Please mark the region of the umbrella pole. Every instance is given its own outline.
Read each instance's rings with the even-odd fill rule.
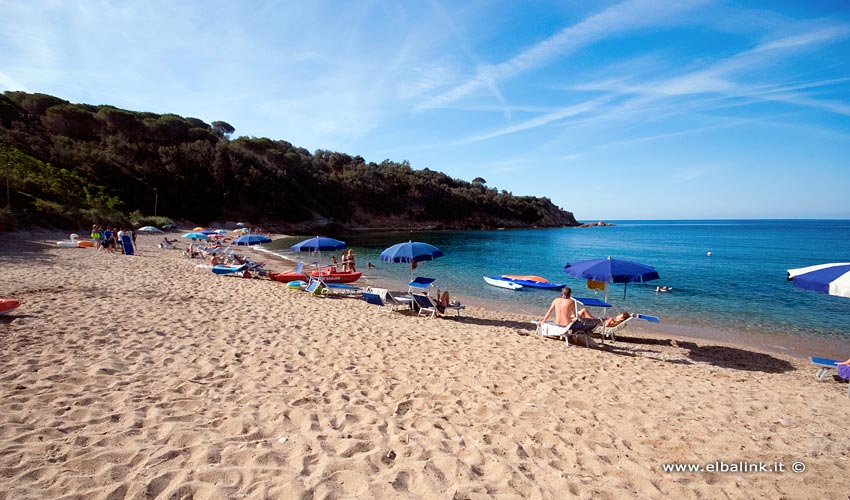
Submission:
[[[626,299],[627,283],[628,282],[624,283],[624,295],[623,299],[625,300]]]

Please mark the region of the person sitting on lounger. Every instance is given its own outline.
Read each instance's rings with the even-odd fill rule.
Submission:
[[[613,327],[618,325],[630,317],[631,317],[631,314],[625,311],[622,312],[615,317],[607,318],[604,321],[600,318],[593,316],[585,307],[579,311],[578,316],[583,318],[587,318],[600,320],[605,327]]]
[[[437,313],[439,316],[443,316],[445,312],[446,307],[450,305],[450,296],[448,291],[443,291],[438,297],[436,301]]]
[[[839,382],[846,383],[850,380],[850,358],[845,361],[836,363],[838,366],[838,374],[834,375],[834,380]]]
[[[571,296],[571,289],[565,286],[562,290],[562,296],[553,300],[545,315],[539,323],[541,324],[546,322],[553,312],[555,312],[555,323],[560,326],[568,326],[575,318],[575,303]]]

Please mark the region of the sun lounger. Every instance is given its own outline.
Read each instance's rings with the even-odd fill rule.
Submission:
[[[609,338],[613,341],[616,341],[616,334],[625,328],[631,320],[636,319],[658,323],[660,319],[659,317],[641,314],[634,314],[616,325],[612,326],[606,326],[604,320],[594,332],[600,334],[604,343],[605,338]]]
[[[387,304],[379,294],[374,292],[367,292],[363,291],[362,295],[364,299],[367,303],[372,304],[378,306],[378,310],[382,312],[392,312],[393,309],[391,305]]]
[[[409,283],[408,293],[422,293],[427,295],[429,289],[433,284],[436,278],[417,277]]]
[[[839,361],[825,358],[814,357],[810,357],[810,362],[815,365],[819,367],[816,374],[816,380],[824,380],[831,371],[833,369],[838,369],[837,363]]]
[[[600,325],[600,320],[588,318],[576,318],[569,324],[565,326],[558,325],[552,322],[540,323],[537,326],[537,333],[545,337],[554,338],[563,338],[566,345],[569,345],[569,337],[573,336],[577,337],[581,335],[584,339],[584,345],[588,347],[594,344],[589,338],[589,334]]]
[[[418,310],[418,316],[427,316],[431,318],[435,317],[437,313],[437,306],[429,296],[421,293],[413,293],[411,295]]]
[[[418,315],[423,316],[427,315],[430,319],[439,314],[445,314],[447,310],[455,310],[457,317],[460,313],[460,311],[466,307],[458,303],[451,304],[441,308],[431,297],[425,294],[413,293],[411,295],[417,308],[419,309]]]
[[[354,285],[341,283],[325,283],[329,293],[339,295],[354,295],[362,293],[363,289]]]
[[[810,362],[816,366],[818,366],[818,370],[815,377],[820,381],[825,379],[833,369],[838,369],[838,361],[826,358],[810,357]],[[850,399],[850,384],[848,384],[848,390],[847,395]]]

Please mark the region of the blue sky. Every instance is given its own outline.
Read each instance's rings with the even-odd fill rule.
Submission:
[[[709,0],[596,2],[570,1],[357,1],[353,2],[167,1],[8,1],[0,18],[0,89],[48,93],[71,101],[226,121],[241,135],[284,139],[309,150],[324,149],[362,155],[367,161],[408,160],[415,169],[430,168],[464,180],[483,177],[489,185],[519,195],[546,196],[581,220],[716,218],[850,218],[850,5],[845,2],[718,2]]]

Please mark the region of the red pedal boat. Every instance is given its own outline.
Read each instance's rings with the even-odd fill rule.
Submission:
[[[304,273],[286,272],[269,272],[268,277],[273,280],[284,283],[288,283],[293,281],[304,280],[306,277]]]
[[[352,272],[348,271],[344,272],[340,271],[336,271],[331,267],[327,267],[321,272],[321,276],[317,270],[310,271],[310,276],[319,277],[324,281],[328,283],[351,283],[361,278],[362,272]]]

